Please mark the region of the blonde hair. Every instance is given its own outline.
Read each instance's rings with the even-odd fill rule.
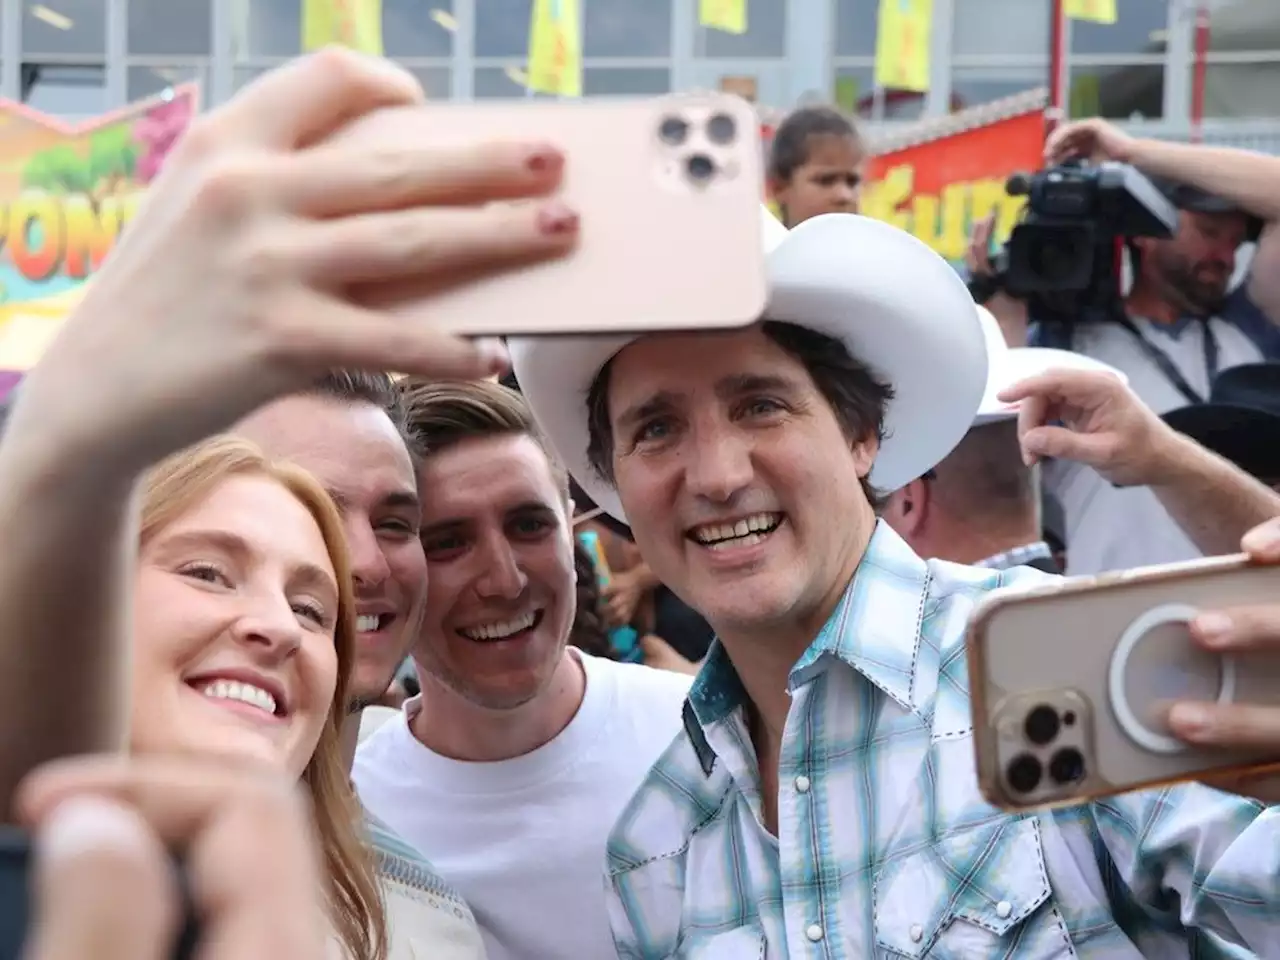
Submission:
[[[326,870],[327,896],[332,921],[350,960],[384,960],[387,952],[386,920],[373,859],[359,826],[363,819],[342,761],[341,727],[346,716],[356,642],[356,618],[350,561],[341,518],[331,498],[311,475],[295,465],[270,460],[254,444],[240,438],[216,437],[171,457],[154,467],[147,476],[143,492],[141,538],[143,544],[209,496],[232,476],[258,476],[277,482],[307,509],[319,528],[337,577],[340,598],[334,638],[338,662],[338,681],[316,749],[301,777],[311,798]]]

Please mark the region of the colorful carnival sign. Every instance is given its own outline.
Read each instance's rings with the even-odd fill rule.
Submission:
[[[115,113],[74,125],[31,110],[24,105],[0,99],[0,393],[7,389],[19,373],[32,366],[138,209],[144,189],[157,174],[165,157],[199,108],[198,86],[184,85]]]
[[[877,143],[862,196],[863,213],[894,224],[912,233],[956,266],[962,263],[973,224],[995,212],[997,241],[1005,241],[1022,213],[1025,197],[1008,197],[1004,185],[1011,174],[1039,170],[1043,160],[1045,91],[1038,90],[949,117],[936,124],[924,123]]]

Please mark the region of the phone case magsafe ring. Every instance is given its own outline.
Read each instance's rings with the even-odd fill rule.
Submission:
[[[1230,703],[1234,700],[1237,686],[1237,665],[1233,657],[1212,654],[1197,647],[1185,628],[1201,611],[1191,605],[1172,603],[1151,608],[1132,621],[1120,636],[1110,659],[1107,687],[1108,699],[1116,720],[1122,731],[1139,746],[1156,753],[1175,754],[1190,749],[1187,744],[1154,727],[1173,698]],[[1182,690],[1156,692],[1143,703],[1134,703],[1145,692],[1134,689],[1140,683],[1132,677],[1148,678],[1164,674],[1182,681]],[[1183,669],[1179,662],[1191,659],[1208,660],[1199,670]],[[1218,676],[1217,691],[1202,681],[1213,673],[1214,665]],[[1130,665],[1146,659],[1145,668],[1129,673]],[[1157,721],[1153,723],[1143,722],[1143,714]],[[1164,626],[1175,630],[1162,631]]]

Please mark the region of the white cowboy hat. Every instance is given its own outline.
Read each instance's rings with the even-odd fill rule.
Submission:
[[[886,223],[853,214],[827,214],[807,220],[789,232],[766,210],[765,236],[769,299],[764,318],[788,322],[834,337],[894,388],[895,395],[886,412],[885,435],[869,480],[882,489],[896,489],[936,465],[956,446],[971,426],[985,388],[987,372],[986,342],[973,300],[956,271],[920,240]],[[570,473],[596,504],[624,523],[626,517],[615,489],[595,472],[588,460],[587,394],[602,366],[641,334],[582,337],[510,338],[508,346],[518,382],[538,424]]]
[[[997,320],[985,307],[979,306],[977,310],[987,342],[988,370],[987,388],[973,423],[974,426],[1017,417],[1020,403],[1006,403],[998,399],[999,394],[1019,381],[1040,375],[1054,369],[1062,369],[1085,372],[1109,373],[1125,383],[1129,380],[1123,372],[1105,363],[1077,353],[1052,348],[1030,347],[1009,348]]]

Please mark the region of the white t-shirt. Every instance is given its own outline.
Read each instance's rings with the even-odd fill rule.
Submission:
[[[693,678],[637,665],[617,663],[572,651],[583,663],[587,679],[584,700],[573,720],[554,740],[524,756],[501,762],[471,763],[449,759],[432,752],[412,736],[408,722],[421,703],[415,697],[394,720],[379,725],[359,746],[352,775],[363,804],[424,855],[468,903],[482,932],[489,960],[591,960],[616,956],[605,901],[605,844],[616,819],[656,759],[671,743],[682,724],[682,707]]]
[[[1116,488],[1089,467],[1073,462],[1057,461],[1045,464],[1043,476],[1047,491],[1060,502],[1064,515],[1068,575],[1087,575],[1101,572],[1199,558],[1201,553],[1164,509],[1153,492],[1146,487]],[[1083,324],[1074,331],[1074,351],[1108,363],[1126,373],[1133,391],[1160,415],[1189,403],[1132,335],[1117,323]],[[1162,349],[1195,392],[1208,397],[1209,379],[1205,358],[1204,323],[1193,322],[1167,327],[1136,317],[1135,324],[1149,341]],[[1258,347],[1234,325],[1214,317],[1208,324],[1218,344],[1218,370],[1264,359]]]

